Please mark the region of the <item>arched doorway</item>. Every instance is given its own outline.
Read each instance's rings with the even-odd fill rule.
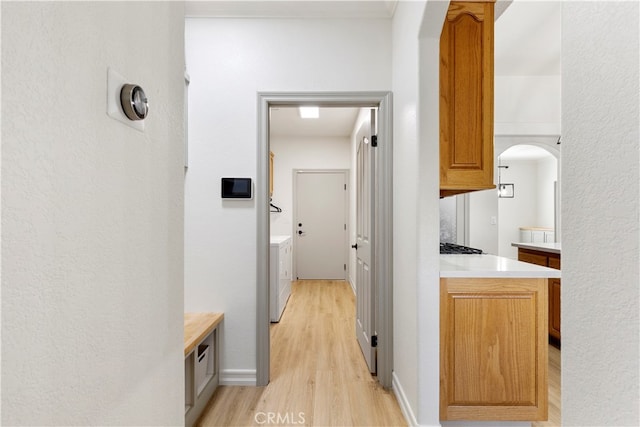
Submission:
[[[498,255],[517,259],[517,251],[510,243],[525,241],[527,233],[534,232],[537,239],[550,242],[557,242],[560,219],[559,214],[559,164],[557,155],[543,146],[530,144],[515,144],[503,151],[497,158],[498,210]]]

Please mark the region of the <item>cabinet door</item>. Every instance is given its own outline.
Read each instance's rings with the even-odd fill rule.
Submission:
[[[560,330],[561,300],[560,302],[561,284],[560,279],[549,279],[549,335],[557,339],[561,339]]]
[[[495,188],[493,181],[493,123],[494,71],[493,60],[494,6],[493,2],[461,2],[451,1],[440,38],[440,193],[441,197],[477,190]]]
[[[547,420],[548,396],[547,382],[548,368],[547,298],[548,284],[546,278],[514,279],[441,279],[440,328],[440,420],[479,420],[492,421],[503,420],[522,421]]]

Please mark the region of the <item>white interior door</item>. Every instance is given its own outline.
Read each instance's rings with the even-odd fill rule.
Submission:
[[[371,119],[364,122],[358,130],[356,138],[357,143],[356,198],[356,288],[356,336],[371,373],[376,373],[376,349],[372,341],[375,334],[375,318],[374,314],[375,292],[373,287],[375,283],[372,252],[374,247],[374,201],[375,151],[371,143],[373,131],[372,130],[375,125],[375,110],[371,110]]]
[[[296,217],[294,225],[294,236],[296,245],[294,251],[296,259],[296,278],[301,279],[323,279],[344,280],[346,276],[347,250],[347,191],[346,187],[347,179],[347,171],[296,171],[295,206]]]

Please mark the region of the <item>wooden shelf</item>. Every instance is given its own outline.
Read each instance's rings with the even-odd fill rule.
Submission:
[[[224,317],[223,313],[184,313],[184,351],[185,357],[193,350],[197,343],[201,342],[211,331],[217,327]]]
[[[184,313],[184,343],[185,365],[185,426],[190,427],[194,424],[213,395],[219,381],[219,333],[218,328],[223,318],[223,313]]]

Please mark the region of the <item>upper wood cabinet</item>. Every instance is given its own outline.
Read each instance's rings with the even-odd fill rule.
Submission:
[[[495,188],[493,181],[494,164],[493,157],[493,146],[494,58],[494,1],[482,2],[472,1],[462,2],[452,1],[449,6],[440,41],[440,197],[444,197],[474,191]]]

